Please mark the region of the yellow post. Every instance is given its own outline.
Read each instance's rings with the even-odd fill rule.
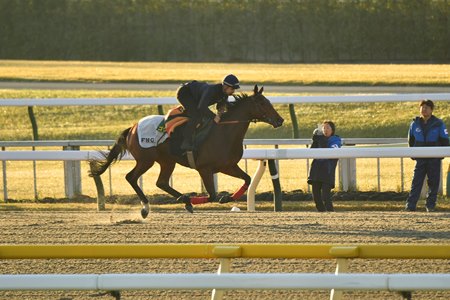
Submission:
[[[338,275],[340,273],[348,273],[349,261],[347,258],[337,258],[337,264],[336,268],[335,275]],[[343,291],[342,290],[338,290],[332,289],[330,295],[330,300],[338,300],[342,299],[343,293]]]
[[[354,258],[358,257],[360,252],[358,246],[334,246],[330,248],[329,253],[333,256],[337,257],[337,264],[335,274],[337,275],[340,273],[347,273],[348,271],[349,262],[348,258]],[[338,290],[332,289],[330,295],[330,300],[337,300],[342,299],[343,294],[343,290]]]
[[[229,258],[220,258],[220,263],[219,268],[217,274],[228,273],[230,272],[231,266],[231,259]],[[221,290],[215,289],[212,291],[212,295],[211,299],[214,300],[219,300],[223,299],[224,291],[225,290]]]

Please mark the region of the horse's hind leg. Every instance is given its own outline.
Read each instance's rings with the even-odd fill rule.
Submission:
[[[135,191],[138,196],[140,199],[143,206],[141,210],[141,214],[144,219],[148,216],[150,210],[149,207],[148,200],[143,192],[137,183],[140,176],[144,174],[147,170],[153,166],[154,162],[155,161],[147,161],[143,162],[141,161],[137,161],[135,167],[126,175],[126,179]]]
[[[169,181],[175,167],[175,162],[159,162],[161,169],[156,183],[157,187],[158,187],[174,197],[178,200],[180,200],[185,204],[185,208],[188,212],[193,213],[193,208],[189,197],[184,197],[181,193],[174,189],[170,186]]]

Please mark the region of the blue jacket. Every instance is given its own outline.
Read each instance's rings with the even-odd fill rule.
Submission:
[[[410,147],[418,147],[441,146],[449,146],[449,137],[448,132],[442,120],[432,115],[425,125],[421,117],[416,117],[411,124],[409,129],[408,136],[408,142]]]
[[[317,182],[328,183],[333,189],[335,186],[335,172],[338,160],[339,159],[314,159],[311,165],[310,172],[307,182],[311,185],[313,182]],[[311,148],[339,148],[343,145],[340,136],[334,135],[327,138],[324,136],[313,136],[313,143]]]

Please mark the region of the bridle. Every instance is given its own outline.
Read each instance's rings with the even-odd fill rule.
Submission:
[[[231,124],[248,123],[252,122],[256,123],[260,121],[264,121],[268,120],[267,116],[266,115],[261,108],[261,104],[258,103],[255,98],[259,95],[255,95],[248,97],[250,98],[249,100],[253,102],[255,107],[259,110],[259,113],[263,116],[259,118],[257,118],[246,120],[235,120],[225,121],[221,121],[216,125],[227,125]]]

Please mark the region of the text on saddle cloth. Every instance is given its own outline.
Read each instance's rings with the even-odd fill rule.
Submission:
[[[138,121],[137,131],[139,143],[142,148],[148,148],[155,147],[166,140],[168,136],[165,129],[165,123],[164,116],[158,115],[153,115],[142,118]]]

